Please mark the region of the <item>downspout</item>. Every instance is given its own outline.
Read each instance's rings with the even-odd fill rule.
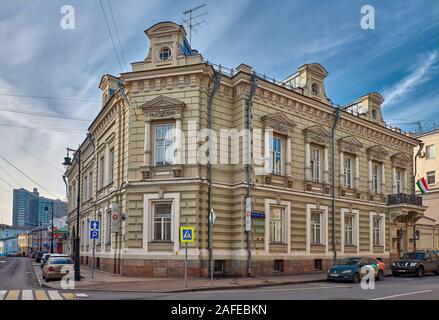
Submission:
[[[335,213],[336,209],[335,200],[335,190],[336,186],[335,181],[335,143],[336,137],[335,135],[336,131],[336,127],[339,121],[340,117],[340,107],[336,107],[335,110],[335,119],[332,128],[332,237],[333,259],[333,264],[335,265],[337,257],[336,245],[335,222]]]
[[[246,197],[251,204],[251,190],[252,186],[251,175],[252,146],[252,123],[251,119],[252,113],[252,101],[257,87],[256,76],[254,72],[251,79],[252,83],[247,104],[247,131],[248,135],[247,142],[247,162],[246,166],[247,180],[247,193]],[[246,231],[247,243],[248,258],[247,269],[247,276],[251,276],[252,272],[252,267],[251,244],[251,230]]]
[[[212,178],[211,155],[211,133],[213,126],[213,99],[220,85],[221,77],[221,66],[218,72],[214,71],[214,76],[215,80],[208,100],[209,106],[209,125],[208,148],[207,176],[208,184],[208,210],[207,214],[208,220],[208,242],[209,264],[208,273],[211,279],[213,279],[213,256],[212,252],[213,230],[213,225],[209,218],[212,206]]]
[[[414,171],[413,180],[414,182],[412,194],[413,194],[413,201],[415,201],[416,197],[416,186],[417,166],[417,160],[424,147],[424,143],[420,141],[418,150],[414,160]],[[413,224],[413,251],[416,251],[416,221],[414,221]]]

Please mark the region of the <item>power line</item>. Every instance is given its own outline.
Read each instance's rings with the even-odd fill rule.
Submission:
[[[1,155],[0,156],[1,160],[2,159],[17,170],[18,171],[24,176],[41,188],[46,191],[53,196],[54,196],[54,194],[46,188],[37,182],[25,173],[22,171],[12,163]]]
[[[20,110],[9,108],[0,107],[0,111],[4,111],[8,112],[24,114],[36,116],[45,117],[56,118],[70,120],[88,122],[93,121],[90,119],[76,118],[67,116],[57,115],[45,113],[38,113],[24,110]]]
[[[36,155],[26,150],[17,144],[7,138],[1,134],[0,133],[0,137],[1,137],[5,140],[19,149],[26,153],[43,162],[59,171],[63,171],[61,169],[43,159]],[[0,168],[1,168],[5,171],[1,166],[0,164]],[[18,185],[20,185],[19,183]]]
[[[123,59],[123,61],[125,65],[125,69],[128,70],[128,69],[124,53],[123,48],[121,44],[119,35],[117,26],[115,20],[112,8],[110,1],[111,0],[107,0],[109,6],[112,19],[114,28],[116,33],[116,36],[120,51],[121,51],[121,55]]]
[[[45,131],[62,132],[79,133],[83,134],[87,132],[86,131],[82,129],[76,128],[61,128],[41,127],[37,127],[18,125],[12,124],[0,123],[0,126],[9,127],[19,128],[28,129]]]
[[[123,73],[123,69],[118,52],[117,51],[115,43],[113,37],[108,21],[105,11],[102,1],[103,0],[99,0],[105,20],[108,31],[111,39],[114,51],[120,67],[120,68]]]
[[[15,178],[13,178],[0,164],[0,169],[5,172],[8,177],[18,186],[22,185],[21,184],[17,182],[19,181],[15,180]]]
[[[4,93],[0,93],[0,96],[8,96],[26,98],[40,99],[55,100],[73,101],[84,102],[91,102],[95,103],[100,101],[97,100],[86,99],[70,98],[58,97],[40,96],[30,95],[16,94]]]
[[[7,185],[13,189],[15,188],[7,181],[1,177],[0,176],[0,180],[1,180],[7,184]]]

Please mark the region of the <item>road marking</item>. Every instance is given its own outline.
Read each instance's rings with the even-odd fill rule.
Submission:
[[[22,299],[20,300],[34,300],[33,293],[33,291],[31,290],[22,290]]]
[[[62,293],[62,295],[63,295],[65,299],[72,300],[70,299],[75,299],[76,295],[73,293]]]
[[[35,290],[35,295],[37,300],[48,300],[48,298],[44,290]]]
[[[6,300],[18,300],[19,295],[20,291],[21,290],[10,290],[7,295]]]
[[[6,290],[0,290],[0,300],[4,300],[3,299],[7,292]]]
[[[46,293],[48,293],[51,300],[63,300],[62,296],[59,294],[57,290],[51,290]]]
[[[87,294],[83,293],[77,293],[76,296],[77,297],[87,298],[89,296]]]
[[[432,290],[426,290],[422,291],[412,292],[400,294],[389,296],[377,298],[371,299],[372,300],[381,300],[388,299],[396,297],[411,295],[417,294],[424,293],[432,292]]]
[[[316,290],[321,289],[342,288],[349,288],[352,286],[322,286],[318,287],[309,287],[295,288],[275,289],[264,289],[264,287],[258,288],[249,288],[249,290],[229,290],[209,291],[205,291],[208,293],[220,293],[218,294],[225,293],[246,293],[259,291],[268,292],[296,291],[305,290]]]

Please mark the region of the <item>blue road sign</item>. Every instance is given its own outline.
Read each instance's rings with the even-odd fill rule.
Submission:
[[[90,230],[94,230],[98,231],[100,230],[100,226],[99,221],[91,220],[90,223]]]
[[[99,239],[99,231],[97,230],[90,230],[90,239],[94,240]]]

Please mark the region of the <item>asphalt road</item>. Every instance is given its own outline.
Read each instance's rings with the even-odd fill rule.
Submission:
[[[263,287],[251,289],[241,289],[175,293],[140,293],[118,292],[96,291],[86,291],[90,299],[118,299],[141,300],[145,299],[162,300],[162,299],[169,300],[331,300],[329,299],[341,300],[439,300],[439,276],[428,275],[420,279],[412,277],[398,277],[400,278],[387,277],[381,282],[376,282],[375,289],[363,290],[359,284],[345,283],[330,283],[322,282],[318,283]]]
[[[32,289],[38,287],[38,283],[34,274],[31,260],[27,258],[17,257],[0,257],[0,290]]]
[[[353,299],[366,300],[439,300],[439,276],[427,275],[422,278],[418,278],[407,276],[397,278],[387,277],[382,282],[375,282],[375,289],[363,290],[359,284],[345,283],[331,283],[321,282],[317,283],[262,287],[250,289],[219,290],[177,293],[151,293],[98,291],[82,291],[87,294],[75,295],[75,299],[125,300],[217,300],[324,300],[332,299],[341,300],[349,300]],[[32,269],[32,260],[25,258],[6,258],[0,257],[0,291],[14,290],[19,291],[25,289],[40,289]],[[60,290],[60,294],[64,294],[69,291]]]

